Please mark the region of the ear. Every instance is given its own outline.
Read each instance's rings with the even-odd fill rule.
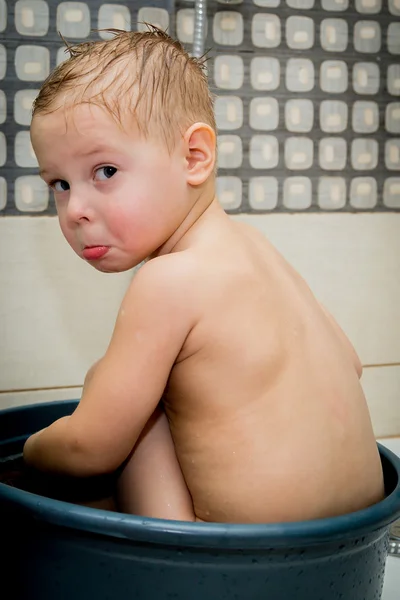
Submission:
[[[216,155],[216,138],[214,130],[208,125],[204,123],[194,123],[186,132],[184,136],[184,143],[186,156],[187,178],[187,184],[197,186],[203,184],[214,171]]]

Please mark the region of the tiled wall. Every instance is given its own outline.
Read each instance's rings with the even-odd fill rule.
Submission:
[[[56,219],[52,217],[22,217],[0,218],[0,391],[0,407],[42,400],[78,397],[85,373],[90,366],[105,351],[119,304],[132,274],[109,275],[98,273],[75,256],[62,238]],[[354,343],[365,367],[363,381],[377,435],[400,435],[400,214],[272,214],[268,216],[240,215],[233,218],[247,221],[261,229],[306,279],[316,294],[332,312]]]
[[[400,0],[229,0],[209,0],[206,48],[210,49],[208,66],[211,86],[217,95],[216,112],[219,135],[219,177],[217,183],[220,201],[227,210],[236,212],[365,211],[400,210]],[[193,37],[194,3],[187,0],[139,0],[123,3],[92,0],[88,2],[61,2],[57,0],[0,0],[0,125],[0,164],[4,169],[0,182],[0,214],[54,214],[55,209],[46,187],[37,175],[37,164],[29,140],[30,108],[38,87],[54,66],[67,57],[58,32],[71,42],[108,37],[107,33],[92,30],[110,27],[143,29],[142,21],[152,22],[176,35],[190,52]]]
[[[221,202],[234,216],[261,229],[307,280],[318,297],[327,305],[354,343],[365,367],[363,381],[377,435],[400,434],[400,0],[253,0],[231,0],[230,5],[214,0],[209,2],[207,47],[212,47],[209,66],[210,82],[217,94],[216,110],[219,129],[219,188]],[[107,275],[98,273],[75,257],[60,234],[52,201],[37,178],[35,157],[31,153],[28,136],[31,101],[44,76],[63,56],[57,28],[72,41],[90,36],[90,27],[137,28],[137,20],[153,21],[175,33],[190,49],[193,32],[193,4],[187,1],[65,2],[34,0],[0,2],[0,214],[0,406],[79,396],[86,369],[105,351],[120,300],[133,274]]]

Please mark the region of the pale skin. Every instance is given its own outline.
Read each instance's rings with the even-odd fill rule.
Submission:
[[[368,410],[360,382],[361,364],[347,337],[310,291],[309,287],[261,233],[229,218],[219,205],[214,192],[215,134],[207,124],[197,122],[187,128],[170,155],[156,140],[143,140],[132,125],[122,131],[103,109],[82,104],[67,114],[63,110],[33,118],[32,139],[44,180],[54,188],[61,228],[68,242],[81,258],[86,246],[107,247],[105,255],[89,262],[97,269],[108,272],[124,271],[147,259],[134,277],[122,303],[107,353],[88,373],[80,403],[71,417],[62,419],[27,440],[24,451],[26,461],[41,470],[83,476],[111,472],[128,460],[119,482],[118,510],[152,517],[215,522],[274,522],[325,517],[361,509],[381,499],[384,495],[382,471]]]

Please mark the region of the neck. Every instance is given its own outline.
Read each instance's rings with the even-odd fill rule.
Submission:
[[[183,250],[189,244],[189,240],[203,225],[207,221],[211,218],[228,218],[225,212],[218,202],[213,188],[208,194],[206,189],[199,193],[193,204],[191,209],[183,221],[171,237],[154,253],[148,258],[150,259],[167,254]]]

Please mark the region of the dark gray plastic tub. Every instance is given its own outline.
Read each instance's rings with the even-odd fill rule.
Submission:
[[[5,599],[72,600],[279,600],[380,600],[388,547],[388,528],[400,515],[400,461],[393,453],[379,445],[387,495],[383,501],[365,510],[334,518],[297,523],[250,525],[187,523],[143,518],[87,508],[31,493],[0,483],[0,525],[2,549],[0,564],[2,595]],[[76,400],[35,405],[0,411],[0,460],[19,454],[27,436],[62,416],[73,413]]]

